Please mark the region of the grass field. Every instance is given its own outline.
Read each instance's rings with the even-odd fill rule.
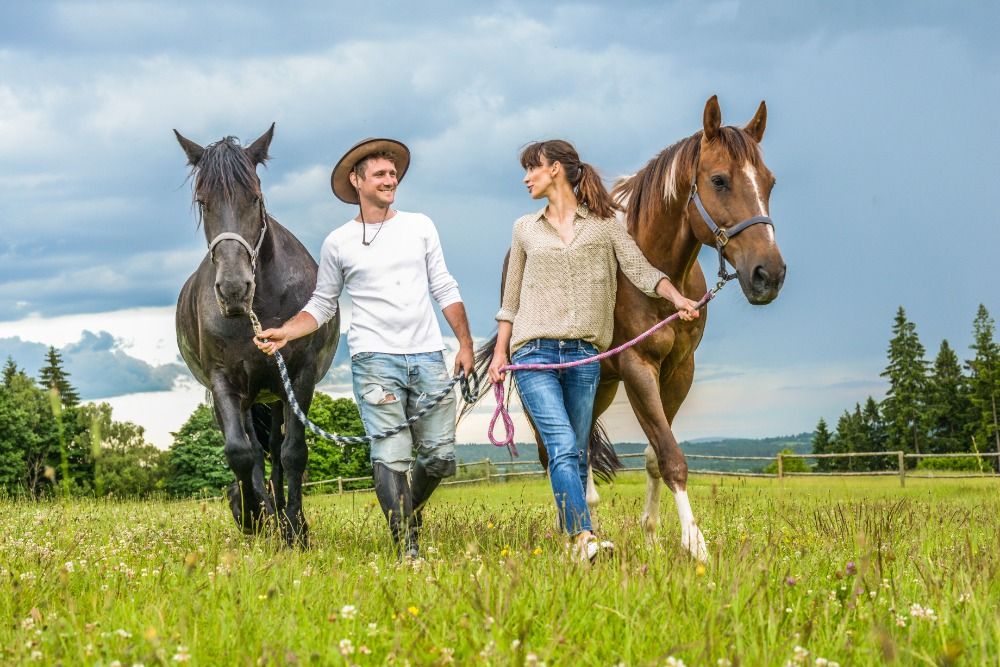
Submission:
[[[666,493],[659,541],[647,545],[638,527],[645,477],[631,472],[602,490],[601,533],[618,543],[617,557],[588,569],[569,562],[554,526],[546,480],[440,489],[427,515],[424,562],[396,564],[382,517],[370,494],[307,497],[313,547],[303,552],[279,548],[271,538],[243,538],[222,502],[0,502],[0,662],[7,664],[126,665],[442,664],[507,665],[749,665],[1000,664],[1000,484],[994,480],[908,480],[904,490],[895,479],[790,479],[783,481],[693,477],[690,491],[713,557],[707,567],[698,566],[681,551],[674,505]]]

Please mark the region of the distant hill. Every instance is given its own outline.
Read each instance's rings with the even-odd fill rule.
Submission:
[[[772,457],[782,450],[789,449],[797,453],[811,453],[813,433],[806,433],[757,439],[741,438],[704,438],[680,442],[681,447],[685,454],[748,456],[765,456]],[[758,471],[768,464],[764,461],[714,460],[703,460],[688,458],[689,470],[745,471],[750,472]],[[460,461],[471,462],[488,458],[497,463],[512,460],[505,448],[484,444],[457,445],[457,456]],[[618,454],[642,454],[647,443],[625,442],[614,444]],[[520,455],[516,461],[537,461],[536,445],[532,443],[518,443],[517,447]],[[642,458],[630,457],[622,460],[627,468],[642,467]]]

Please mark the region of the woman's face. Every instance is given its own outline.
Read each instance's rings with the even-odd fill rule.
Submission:
[[[527,169],[523,180],[528,190],[529,195],[534,199],[546,198],[554,182],[555,172],[558,171],[558,163],[554,164],[550,163],[547,158],[541,155],[541,164]]]

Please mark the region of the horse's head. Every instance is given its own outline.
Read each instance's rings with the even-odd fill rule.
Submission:
[[[254,273],[257,257],[266,233],[266,215],[256,166],[266,161],[274,127],[273,123],[269,130],[244,149],[235,138],[229,136],[204,148],[175,131],[178,141],[186,154],[193,173],[193,193],[205,231],[211,259],[215,267],[215,295],[222,313],[227,316],[246,315],[251,309],[255,286]]]
[[[720,251],[736,270],[745,296],[751,304],[767,304],[776,298],[785,278],[786,266],[775,239],[774,229],[769,217],[769,198],[775,179],[765,164],[759,146],[766,126],[766,104],[762,101],[753,119],[743,129],[721,125],[721,112],[717,99],[715,95],[706,102],[695,178],[687,206],[688,219],[695,237],[703,244],[720,247]]]

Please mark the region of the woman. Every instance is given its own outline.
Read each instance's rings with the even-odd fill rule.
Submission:
[[[521,153],[521,166],[527,171],[523,180],[532,199],[547,199],[546,207],[515,221],[501,310],[497,313],[498,337],[489,371],[492,382],[502,382],[510,348],[513,364],[561,363],[591,357],[610,346],[613,331],[617,268],[646,295],[663,297],[673,303],[682,319],[690,320],[700,316],[695,303],[682,295],[662,272],[652,266],[614,216],[617,207],[592,166],[582,163],[574,146],[560,139],[529,144]],[[523,404],[540,435],[549,457],[549,475],[562,525],[572,537],[576,556],[591,562],[603,546],[613,547],[609,542],[599,543],[593,534],[585,493],[588,470],[588,450],[594,399],[600,375],[600,364],[596,362],[558,371],[515,371],[515,379]]]

